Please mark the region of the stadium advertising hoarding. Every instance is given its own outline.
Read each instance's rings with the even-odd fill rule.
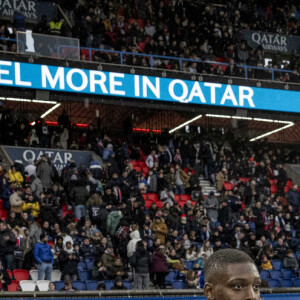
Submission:
[[[260,46],[266,51],[279,52],[283,53],[290,54],[295,50],[296,54],[300,54],[300,37],[288,35],[283,35],[275,33],[266,32],[250,30],[242,30],[240,36],[240,40],[246,40],[251,47],[255,49]]]
[[[16,10],[23,14],[27,22],[36,22],[40,21],[43,15],[47,16],[49,22],[57,13],[57,7],[55,3],[49,1],[23,0],[0,0],[0,12],[1,18],[11,19],[11,18]]]
[[[69,150],[51,149],[37,148],[21,147],[3,146],[3,148],[10,159],[13,163],[16,160],[22,160],[25,166],[28,164],[29,160],[39,160],[43,154],[50,158],[54,166],[60,173],[70,160],[73,160],[76,164],[78,166],[83,163],[84,165],[88,167],[90,163],[91,157],[91,153],[87,151],[75,151]]]
[[[196,104],[228,107],[300,113],[300,92],[284,90],[280,90],[243,86],[186,80],[119,73],[54,66],[14,62],[10,61],[0,61],[0,85],[27,88],[76,93],[82,93],[107,96],[112,96],[174,102],[186,104]]]

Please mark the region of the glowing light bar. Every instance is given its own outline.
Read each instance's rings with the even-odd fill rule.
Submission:
[[[42,118],[43,118],[49,114],[61,105],[61,103],[58,103],[55,105],[44,113],[44,114],[39,117]]]
[[[253,142],[254,141],[265,137],[278,132],[286,129],[294,125],[294,124],[295,123],[291,122],[289,124],[277,129],[271,131],[261,135],[257,137],[251,139],[250,142]]]
[[[8,101],[25,102],[39,103],[46,104],[55,104],[58,102],[54,101],[50,101],[35,99],[18,98],[10,97],[0,97],[0,100],[4,101]]]
[[[199,115],[193,118],[188,121],[185,122],[178,126],[174,128],[169,131],[170,134],[187,125],[201,118],[202,116],[203,115]]]
[[[133,128],[133,131],[138,132],[143,132],[147,133],[145,132],[161,133],[161,130],[150,129],[140,128]]]
[[[274,120],[270,119],[255,118],[252,120],[262,122],[274,122]]]
[[[231,118],[231,116],[225,115],[210,114],[206,114],[207,117],[222,118]]]
[[[232,116],[232,119],[236,119],[247,120],[251,120],[254,118],[248,117],[234,116]]]

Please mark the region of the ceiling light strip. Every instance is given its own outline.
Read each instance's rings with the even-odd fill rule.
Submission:
[[[174,128],[169,131],[170,134],[187,125],[201,118],[202,116],[203,115],[199,115],[189,120]]]

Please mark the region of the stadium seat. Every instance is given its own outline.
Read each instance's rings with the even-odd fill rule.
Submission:
[[[31,280],[36,281],[38,280],[38,270],[30,270],[29,272]]]
[[[86,286],[84,282],[80,281],[73,281],[72,286],[78,290],[80,291],[85,290],[86,290]]]
[[[13,279],[13,274],[11,270],[7,269],[6,271],[7,271],[10,278],[11,279]]]
[[[282,270],[282,277],[285,279],[291,279],[295,277],[294,272],[291,270]]]
[[[63,287],[64,289],[64,281],[62,280],[57,281],[53,282],[55,283],[56,290],[58,290],[58,291],[62,289]]]
[[[300,280],[298,277],[297,279],[293,279],[292,282],[294,287],[300,287]]]
[[[174,197],[174,201],[179,202],[180,200],[180,195],[175,194]]]
[[[147,194],[148,196],[148,200],[151,200],[156,202],[160,200],[159,199],[158,194],[154,193],[149,193]]]
[[[81,262],[78,263],[77,268],[78,271],[83,271],[87,270],[87,268],[86,263],[81,261]]]
[[[3,201],[4,200],[0,199],[0,209],[2,209],[3,205]]]
[[[88,270],[84,271],[78,271],[78,275],[80,279],[80,281],[88,281],[90,278],[90,271],[86,271]]]
[[[269,279],[269,271],[265,270],[263,270],[260,272],[260,276],[262,280],[266,280]]]
[[[272,194],[276,194],[278,192],[278,188],[277,185],[271,185],[270,189],[271,193]]]
[[[90,280],[92,281],[87,281],[86,284],[86,289],[89,290],[94,291],[92,290],[97,290],[98,285],[98,281],[94,280]]]
[[[279,279],[281,276],[281,272],[276,270],[270,270],[269,275],[270,273],[270,278],[275,279]]]
[[[7,216],[7,210],[2,208],[0,210],[0,218],[6,218]]]
[[[90,260],[86,260],[86,262],[85,262],[87,266],[87,270],[91,270],[94,264],[94,261]]]
[[[149,200],[145,200],[145,208],[148,209],[149,209],[151,205],[153,202],[154,201]]]
[[[125,281],[124,279],[123,284],[128,290],[131,290],[132,289],[132,285],[130,281],[126,280]]]
[[[61,271],[59,270],[53,270],[51,274],[51,281],[60,281],[61,277]]]
[[[19,287],[19,283],[17,282],[12,282],[9,286],[8,284],[7,290],[8,288],[8,292],[13,292],[18,291]]]
[[[157,208],[160,209],[163,207],[163,202],[161,201],[157,201],[156,204],[157,204]]]
[[[13,275],[16,281],[17,279],[17,281],[28,280],[29,278],[29,274],[28,270],[22,269],[16,269],[14,270],[13,271]]]
[[[179,206],[183,208],[185,204],[185,201],[180,201],[178,202]]]
[[[135,166],[137,167],[134,167],[134,170],[138,173],[142,172],[142,170],[139,166]]]
[[[187,270],[192,270],[193,268],[194,262],[192,261],[184,261],[185,266]]]
[[[36,282],[32,280],[22,280],[19,282],[20,288],[23,291],[35,291],[36,287]]]
[[[280,281],[277,279],[269,279],[268,282],[268,287],[273,288],[281,287],[280,286]]]
[[[273,270],[281,271],[280,270],[282,269],[282,261],[280,260],[271,260],[272,266],[273,266]]]
[[[148,168],[149,169],[145,162],[146,161],[139,161],[137,162],[139,167],[142,168]]]
[[[144,201],[148,200],[148,194],[142,194],[142,196],[144,200]]]
[[[112,280],[104,280],[105,285],[105,289],[108,290],[110,290],[113,285],[114,287],[114,281]]]
[[[37,282],[36,280],[36,285],[38,289],[38,291],[48,291],[49,289],[49,283],[52,281],[46,280],[38,280]]]
[[[183,289],[185,285],[185,282],[184,282],[180,280],[174,280],[172,283],[172,287],[175,289]]]
[[[186,194],[182,194],[181,196],[180,194],[180,200],[182,201],[186,201],[191,199],[191,196]]]
[[[167,282],[171,282],[175,280],[177,276],[178,273],[175,271],[170,271],[166,277],[165,276],[165,281]]]
[[[226,191],[230,191],[234,188],[233,187],[232,183],[228,182],[225,182],[223,185],[223,186]]]
[[[292,280],[290,279],[281,279],[280,281],[281,287],[292,287],[293,285],[292,284]]]
[[[142,167],[142,169],[143,173],[148,174],[149,170],[150,169],[146,166],[147,167]]]

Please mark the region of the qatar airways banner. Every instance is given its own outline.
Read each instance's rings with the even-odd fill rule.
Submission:
[[[257,31],[249,30],[242,30],[240,36],[240,40],[246,40],[251,47],[255,49],[260,45],[266,51],[279,52],[283,53],[290,54],[295,50],[296,54],[300,54],[300,37],[288,35],[283,35],[275,33]]]
[[[147,100],[165,101],[186,104],[196,104],[227,107],[278,111],[300,113],[300,92],[283,90],[262,88],[185,80],[110,72],[53,66],[5,61],[0,61],[0,85],[15,87],[29,88],[74,93],[81,93],[108,96],[114,96]]]
[[[63,169],[70,161],[74,161],[78,168],[82,163],[87,167],[89,167],[91,159],[91,153],[87,151],[62,150],[58,149],[33,148],[26,147],[3,146],[2,148],[13,163],[16,160],[23,160],[24,166],[28,165],[29,160],[35,161],[40,159],[42,155],[46,155],[51,161],[56,169],[60,173]]]

